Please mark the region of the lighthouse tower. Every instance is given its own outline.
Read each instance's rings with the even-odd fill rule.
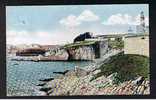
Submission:
[[[145,21],[144,12],[142,11],[140,15],[140,25],[142,29],[142,33],[145,33]]]
[[[145,24],[145,18],[143,10],[140,14],[140,24],[136,26],[136,32],[139,34],[144,34],[146,30],[144,29],[146,29]]]

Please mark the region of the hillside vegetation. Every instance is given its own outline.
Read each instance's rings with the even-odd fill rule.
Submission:
[[[96,41],[80,41],[78,42],[72,43],[64,45],[64,49],[65,48],[77,47],[82,46],[91,45],[96,43]]]
[[[113,73],[116,73],[117,71],[118,74],[116,78],[121,82],[133,79],[138,76],[142,76],[146,78],[149,78],[149,58],[145,56],[132,54],[125,54],[121,53],[117,55],[111,57],[109,61],[101,66],[100,67],[101,72],[95,75],[94,79],[103,75],[107,76]]]
[[[110,49],[123,49],[124,47],[124,42],[120,37],[119,39],[111,40],[109,38],[108,43],[108,45]]]

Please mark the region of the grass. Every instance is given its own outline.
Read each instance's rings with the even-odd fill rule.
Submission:
[[[113,73],[117,72],[118,74],[117,79],[118,77],[118,81],[119,79],[121,83],[122,82],[133,79],[138,76],[142,76],[149,79],[149,58],[145,56],[132,54],[124,54],[120,53],[120,54],[113,56],[111,58],[107,63],[102,65],[101,67],[100,65],[101,72],[95,75],[93,79],[92,80],[96,79],[96,78],[101,76],[103,75],[107,76]]]
[[[68,48],[81,46],[94,44],[97,42],[95,41],[79,41],[81,42],[72,43],[64,45],[64,48]]]
[[[124,47],[124,41],[120,40],[109,40],[108,42],[108,46],[112,49],[123,49]]]

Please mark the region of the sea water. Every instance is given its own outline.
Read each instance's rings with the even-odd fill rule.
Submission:
[[[52,73],[55,72],[62,72],[62,71],[74,69],[75,66],[78,66],[83,67],[88,65],[92,63],[93,62],[87,61],[75,61],[71,62],[67,61],[58,61],[44,62],[40,62],[22,61],[15,61],[7,60],[7,96],[32,96],[41,95],[37,92],[39,91],[39,87],[35,85],[42,83],[41,82],[40,79],[45,79],[49,78],[54,77],[57,75]]]

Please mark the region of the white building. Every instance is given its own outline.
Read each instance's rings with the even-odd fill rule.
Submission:
[[[143,26],[139,25],[137,25],[136,28],[136,33],[145,33],[143,32],[148,33],[149,33],[149,26],[145,26],[145,29]]]

